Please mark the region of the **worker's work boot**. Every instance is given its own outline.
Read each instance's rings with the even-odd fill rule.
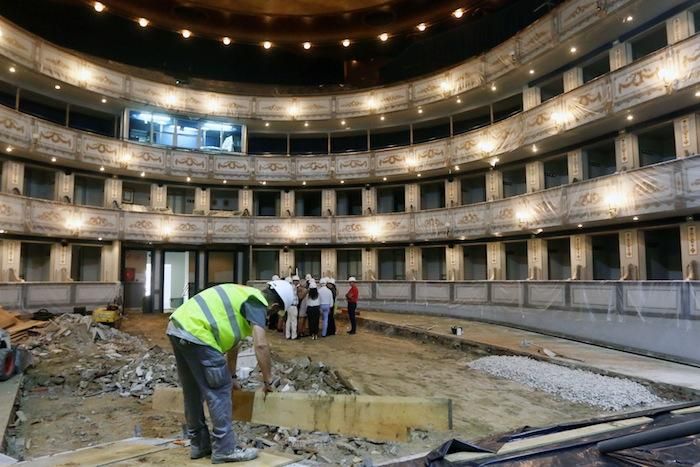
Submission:
[[[218,453],[212,454],[211,459],[213,464],[227,463],[248,461],[256,459],[258,457],[258,453],[257,449],[253,448],[247,448],[243,449],[239,448],[235,448],[234,450],[228,453]]]
[[[212,453],[210,437],[209,431],[205,428],[196,435],[191,439],[191,445],[190,458],[194,460],[206,457]]]

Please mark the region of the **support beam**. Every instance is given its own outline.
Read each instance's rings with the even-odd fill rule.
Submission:
[[[374,440],[397,441],[407,441],[411,429],[446,431],[452,428],[451,399],[435,398],[353,395],[322,395],[286,392],[271,393],[266,396],[261,392],[233,391],[233,419],[266,425],[292,427],[307,430],[334,433],[345,435],[366,437]],[[160,386],[156,388],[153,398],[153,410],[163,412],[184,413],[184,399],[181,389]]]
[[[378,255],[376,249],[366,248],[362,250],[362,262],[363,266],[362,271],[362,280],[378,280]],[[348,278],[337,278],[344,280]]]

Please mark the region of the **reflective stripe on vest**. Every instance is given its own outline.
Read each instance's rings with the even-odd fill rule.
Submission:
[[[238,325],[236,317],[236,313],[234,309],[230,299],[221,285],[214,287],[221,299],[224,305],[226,312],[228,318],[234,334],[234,339],[236,343],[240,341],[241,337],[241,332]]]
[[[223,284],[205,290],[187,301],[171,314],[171,318],[177,322],[180,327],[198,339],[203,343],[224,353],[252,334],[251,326],[241,312],[241,307],[246,300],[254,298],[267,307],[267,302],[260,290],[250,287],[233,284]]]

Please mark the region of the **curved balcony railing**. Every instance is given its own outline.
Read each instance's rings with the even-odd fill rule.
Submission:
[[[44,75],[103,95],[182,112],[233,117],[244,117],[274,120],[313,120],[354,117],[407,109],[413,106],[435,102],[472,90],[499,79],[562,45],[596,28],[605,28],[606,20],[633,1],[621,0],[602,2],[595,0],[569,0],[513,37],[481,56],[473,58],[455,67],[415,81],[382,88],[332,95],[288,97],[247,96],[216,93],[187,89],[134,77],[89,61],[72,53],[65,51],[18,28],[8,21],[0,21],[0,53],[10,59]]]
[[[257,156],[209,154],[176,150],[101,137],[56,125],[7,109],[0,109],[0,141],[47,158],[55,157],[58,164],[80,162],[82,167],[117,169],[139,172],[146,171],[150,177],[167,176],[188,176],[198,183],[214,182],[219,183],[223,180],[247,182],[262,181],[292,182],[301,180],[322,181],[365,179],[369,177],[404,176],[417,172],[436,170],[481,161],[547,140],[563,133],[593,122],[599,122],[616,114],[696,85],[700,82],[700,34],[685,40],[546,102],[532,109],[487,127],[442,140],[397,149],[338,155],[288,157],[284,156]]]
[[[697,210],[700,205],[700,157],[690,157],[506,199],[464,206],[415,212],[367,216],[271,218],[267,217],[231,217],[165,214],[161,212],[130,212],[113,209],[77,206],[7,194],[0,194],[0,227],[9,233],[81,238],[182,243],[221,243],[294,245],[303,244],[325,245],[330,244],[456,240],[539,232],[575,228],[579,223],[587,226],[618,222],[636,215],[646,219],[688,213]]]

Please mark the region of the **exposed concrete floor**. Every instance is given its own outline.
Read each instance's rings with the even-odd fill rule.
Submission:
[[[488,345],[508,350],[542,356],[541,349],[546,348],[560,355],[552,360],[567,363],[576,363],[608,372],[612,372],[633,378],[644,379],[657,383],[680,386],[700,391],[700,368],[574,341],[498,325],[451,318],[409,314],[404,314],[369,311],[362,311],[361,318],[406,327],[428,333],[452,337],[470,342]],[[460,336],[452,336],[451,326],[462,326],[464,334]],[[523,341],[527,341],[529,345],[522,345]]]

